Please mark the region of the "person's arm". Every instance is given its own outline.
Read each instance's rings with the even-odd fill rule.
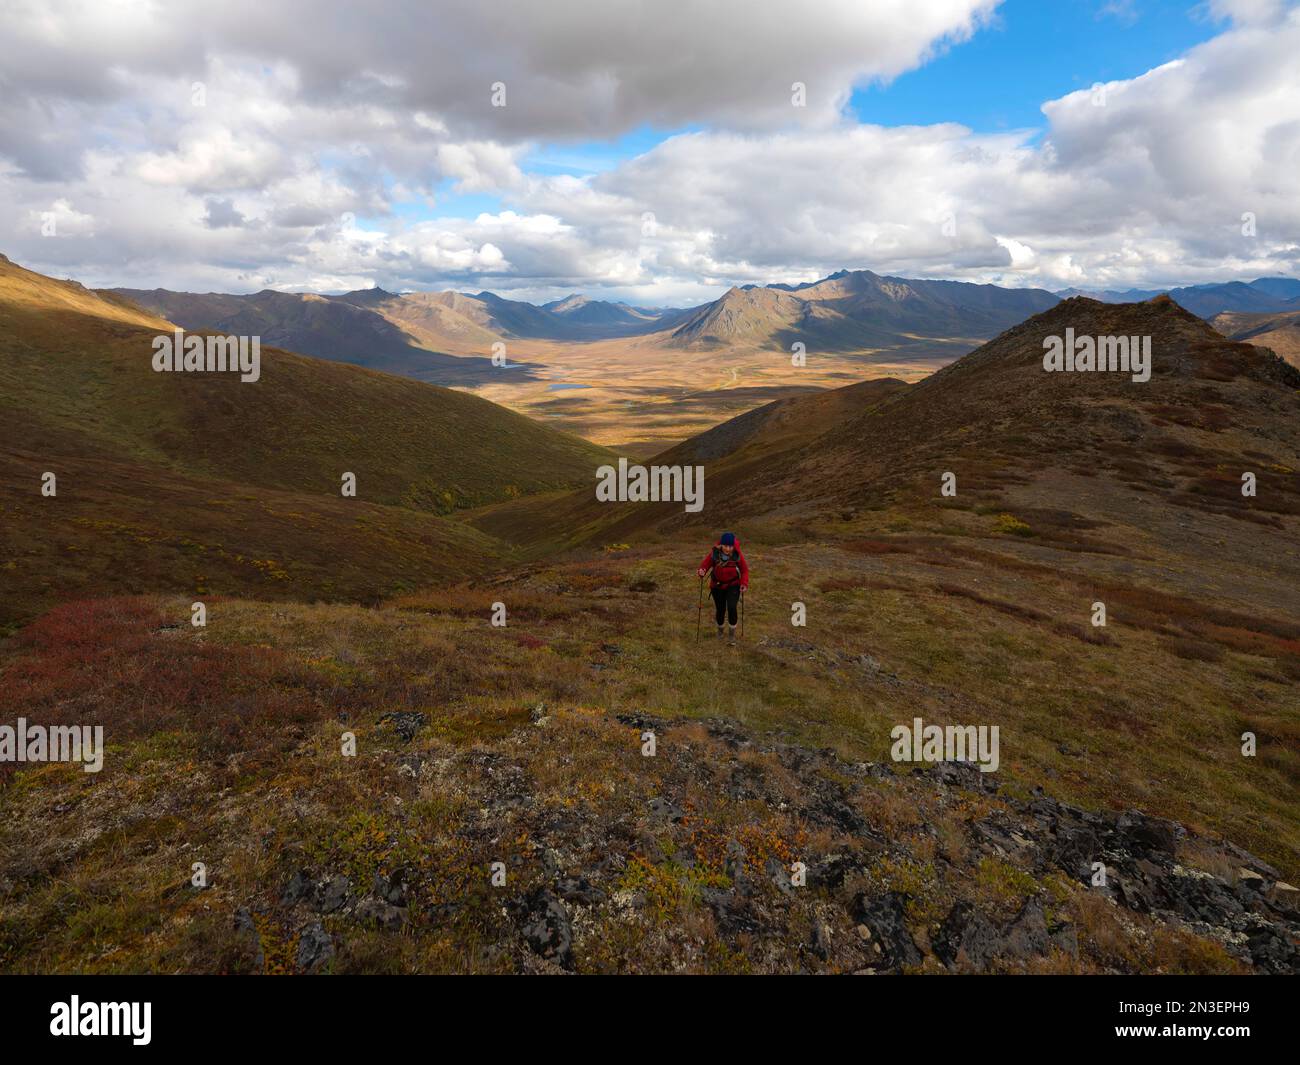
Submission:
[[[703,578],[712,567],[712,552],[709,552],[704,558],[697,572],[698,577]]]
[[[749,577],[749,568],[743,554],[737,549],[736,555],[740,573],[740,587],[742,592],[748,589]]]

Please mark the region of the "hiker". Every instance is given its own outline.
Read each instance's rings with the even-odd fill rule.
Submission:
[[[706,574],[710,573],[710,593],[715,605],[718,636],[722,637],[724,633],[724,614],[729,627],[729,638],[734,641],[738,616],[738,603],[749,583],[749,568],[733,533],[724,531],[718,542],[706,556],[698,569],[697,576],[702,579]]]

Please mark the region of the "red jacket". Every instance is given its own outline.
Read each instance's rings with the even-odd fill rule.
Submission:
[[[749,568],[737,542],[730,558],[719,558],[718,565],[714,566],[714,552],[722,546],[719,542],[705,557],[698,570],[700,577],[706,572],[710,572],[710,589],[720,588],[727,589],[738,585],[743,590],[747,589],[749,581]]]

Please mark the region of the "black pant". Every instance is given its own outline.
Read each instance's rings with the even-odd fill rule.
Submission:
[[[729,588],[713,588],[710,593],[714,601],[716,616],[716,623],[720,628],[723,624],[725,611],[731,626],[736,626],[738,614],[737,608],[740,596],[740,586],[736,585]]]

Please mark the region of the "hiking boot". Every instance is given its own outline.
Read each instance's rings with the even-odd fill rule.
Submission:
[[[730,642],[734,642],[736,638],[736,626],[729,626],[728,638]]]
[[[724,626],[719,625],[717,629],[717,634],[720,639],[724,636]]]

